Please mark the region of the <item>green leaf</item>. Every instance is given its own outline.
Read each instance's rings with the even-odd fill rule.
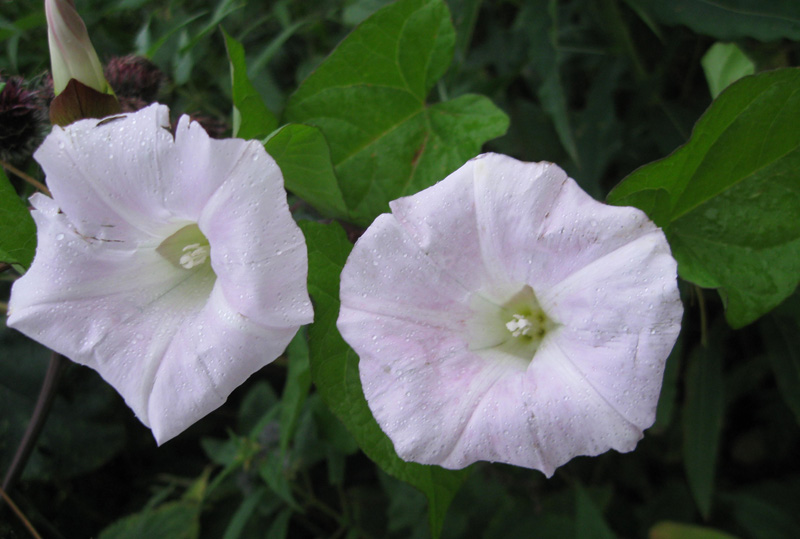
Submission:
[[[97,373],[86,367],[69,364],[62,372],[56,397],[38,441],[25,467],[22,477],[24,481],[48,481],[55,477],[66,479],[96,470],[114,458],[126,445],[125,427],[115,418],[113,411],[120,398],[114,391]],[[0,413],[0,470],[7,470],[30,420],[52,352],[2,324],[0,331]]]
[[[657,524],[651,528],[648,535],[650,539],[736,539],[735,537],[727,533],[707,527],[668,521],[664,521]]]
[[[309,360],[309,352],[305,332],[300,330],[287,347],[288,367],[287,378],[281,400],[281,410],[279,418],[280,432],[280,445],[281,451],[284,455],[288,449],[297,427],[298,420],[311,385],[311,378]]]
[[[765,499],[761,496],[757,496],[745,493],[724,494],[723,500],[732,506],[731,512],[739,525],[747,532],[749,537],[772,539],[794,539],[797,535],[797,531],[800,524],[795,512],[786,511],[785,508]],[[796,489],[786,494],[791,499],[796,499]]]
[[[800,298],[795,294],[777,309],[761,320],[760,327],[767,352],[782,397],[800,424]]]
[[[700,510],[705,518],[709,517],[713,492],[716,463],[718,454],[724,407],[723,382],[721,360],[723,352],[720,326],[711,332],[710,340],[707,346],[698,346],[689,357],[689,363],[686,379],[686,397],[683,410],[684,429],[683,448],[684,463],[691,491]]]
[[[670,425],[675,407],[678,390],[678,382],[680,374],[681,359],[683,351],[683,338],[679,335],[678,340],[667,359],[663,378],[662,387],[658,402],[656,419],[652,429],[659,430],[664,430]]]
[[[238,539],[243,536],[245,528],[250,520],[253,516],[267,493],[266,487],[257,487],[254,491],[247,494],[231,518],[225,530],[223,539]]]
[[[727,87],[738,79],[755,73],[755,63],[747,57],[735,43],[725,43],[717,42],[704,55],[701,61],[711,94],[714,99]]]
[[[662,23],[671,25],[682,24],[701,34],[709,35],[721,40],[732,40],[748,37],[756,38],[762,41],[774,41],[784,38],[800,41],[800,9],[794,0],[669,0],[629,0],[629,2],[649,11]]]
[[[283,174],[286,189],[302,198],[325,216],[337,218],[347,217],[347,211],[331,160],[328,144],[320,130],[311,126],[299,124],[289,124],[272,134],[265,143],[265,149],[277,162]]]
[[[533,0],[527,3],[526,8],[518,19],[518,24],[523,25],[524,31],[531,37],[530,55],[532,69],[538,74],[540,81],[536,92],[543,108],[553,122],[562,145],[574,162],[579,165],[580,161],[577,147],[570,122],[566,98],[567,93],[561,81],[560,69],[562,60],[558,42],[558,4],[556,0]]]
[[[244,49],[242,45],[234,38],[226,33],[223,28],[223,33],[230,63],[232,83],[233,105],[233,136],[245,139],[263,139],[278,127],[277,119],[267,107],[248,77]]]
[[[105,529],[99,534],[99,539],[139,539],[143,537],[167,537],[177,539],[193,539],[199,537],[200,527],[199,517],[200,513],[200,505],[196,503],[185,501],[166,503],[155,509],[149,510],[123,518]]]
[[[301,85],[288,102],[286,114],[287,121],[317,125],[329,141],[332,160],[348,208],[354,221],[366,227],[378,214],[388,210],[388,202],[432,185],[476,155],[485,141],[503,134],[508,127],[508,118],[485,97],[469,95],[431,105],[425,101],[435,83],[446,71],[452,58],[455,37],[447,6],[440,0],[400,0],[380,10],[356,28]]]
[[[427,496],[432,537],[439,537],[447,508],[467,475],[467,470],[454,471],[402,461],[396,454],[392,444],[373,418],[362,391],[358,370],[358,356],[344,341],[336,328],[339,309],[339,276],[352,247],[342,228],[336,224],[326,225],[302,221],[300,225],[305,235],[309,251],[309,291],[315,303],[315,321],[309,332],[311,367],[312,378],[324,402],[345,425],[365,453],[387,473],[414,486]]]
[[[690,141],[667,158],[641,168],[629,175],[609,196],[610,203],[636,206],[646,211],[667,234],[681,277],[706,288],[717,288],[726,304],[726,318],[733,327],[744,326],[772,309],[793,292],[800,276],[800,161],[800,69],[791,68],[767,72],[741,79],[724,91],[696,124]]]
[[[35,252],[36,244],[36,227],[30,213],[15,191],[5,174],[4,170],[0,167],[0,262],[11,264],[17,264],[26,269],[30,266]]]
[[[280,512],[272,522],[266,534],[266,539],[285,539],[288,535],[289,524],[293,511],[288,508]]]
[[[602,514],[583,487],[578,484],[574,487],[576,498],[575,535],[576,539],[614,539],[615,535],[604,520]]]

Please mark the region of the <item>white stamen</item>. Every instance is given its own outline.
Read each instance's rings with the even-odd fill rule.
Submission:
[[[202,246],[197,243],[196,243],[185,246],[181,251],[185,253],[180,257],[179,262],[181,266],[187,269],[190,269],[204,263],[207,259],[209,255],[209,246],[207,245]]]
[[[512,334],[512,336],[517,337],[524,335],[529,335],[533,326],[533,325],[524,315],[514,314],[513,319],[505,324],[507,328]]]

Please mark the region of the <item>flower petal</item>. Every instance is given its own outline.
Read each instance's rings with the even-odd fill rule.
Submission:
[[[550,163],[522,163],[504,155],[486,154],[474,160],[474,176],[476,208],[480,225],[480,240],[485,263],[495,265],[494,275],[505,274],[510,281],[527,283],[538,292],[557,283],[589,263],[633,240],[656,229],[643,212],[634,208],[609,206],[596,201],[587,194],[557,166]]]
[[[539,469],[547,475],[575,456],[632,450],[653,419],[666,358],[678,334],[682,310],[676,284],[676,266],[662,232],[638,209],[610,207],[590,199],[561,169],[549,163],[522,163],[505,156],[488,154],[475,159],[432,188],[390,204],[394,215],[381,215],[356,244],[342,273],[339,331],[360,357],[359,369],[367,403],[402,459],[458,469],[478,460],[498,461]],[[521,331],[536,327],[536,336]]]
[[[606,400],[630,421],[643,429],[653,424],[666,359],[679,333],[683,309],[676,286],[677,268],[663,233],[656,230],[629,243],[587,265],[539,296],[544,308],[563,325],[558,341],[559,347]]]
[[[478,290],[496,279],[483,263],[480,243],[473,241],[479,229],[477,220],[473,181],[475,160],[471,160],[444,180],[416,194],[390,202],[392,214],[421,251],[427,255],[438,268],[452,277],[467,290]],[[464,260],[471,260],[468,265]]]
[[[34,155],[46,174],[48,186],[64,213],[68,215],[77,231],[85,236],[118,241],[140,241],[161,236],[173,216],[164,206],[163,199],[168,183],[161,176],[160,163],[164,161],[172,146],[173,138],[169,131],[169,111],[164,105],[153,105],[137,113],[104,120],[82,120],[70,125],[67,129],[56,126]]]
[[[211,261],[227,300],[235,309],[260,324],[275,327],[298,327],[314,320],[306,285],[308,266],[305,239],[289,211],[281,173],[276,163],[258,142],[251,141],[236,161],[235,165],[204,207],[198,223],[211,244]]]
[[[342,305],[354,309],[429,322],[442,327],[461,328],[464,322],[471,314],[468,303],[470,292],[438,266],[415,242],[391,214],[383,214],[376,219],[355,245],[342,273],[340,294]]]
[[[56,126],[35,154],[47,177],[47,182],[55,199],[80,233],[87,236],[118,241],[144,241],[159,239],[175,231],[177,222],[197,221],[204,206],[212,195],[232,174],[250,144],[240,139],[212,140],[197,122],[191,122],[187,116],[181,117],[175,136],[171,134],[167,106],[154,104],[135,113],[99,120],[83,120],[70,125],[67,130]]]
[[[79,235],[54,201],[43,195],[35,195],[30,199],[37,209],[33,213],[38,229],[38,242],[35,262],[24,276],[14,283],[10,300],[8,324],[76,362],[92,367],[121,393],[128,404],[140,418],[147,420],[146,407],[152,387],[152,377],[169,342],[186,315],[203,307],[213,284],[213,272],[188,272],[178,269],[154,251],[132,248],[127,244],[101,241]]]
[[[195,422],[223,404],[234,389],[243,383],[247,378],[280,355],[297,332],[297,327],[268,328],[255,323],[230,307],[220,286],[215,286],[207,303],[201,311],[181,324],[166,351],[154,378],[145,423],[151,427],[156,440],[160,444],[174,437]]]
[[[46,172],[55,199],[40,195],[32,197],[39,242],[31,269],[12,286],[8,324],[75,361],[92,367],[117,389],[144,424],[151,427],[159,443],[169,439],[224,402],[231,391],[255,371],[279,356],[302,323],[310,322],[313,315],[306,288],[307,262],[304,238],[289,213],[280,170],[259,143],[240,140],[213,140],[186,116],[181,119],[174,139],[168,129],[168,109],[155,105],[136,113],[99,121],[81,121],[64,129],[56,128],[36,155]]]

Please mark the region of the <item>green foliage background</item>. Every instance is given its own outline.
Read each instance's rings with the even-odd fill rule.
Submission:
[[[800,4],[777,0],[662,1],[654,0],[400,0],[308,0],[261,2],[241,0],[76,0],[101,60],[134,52],[152,59],[169,77],[158,100],[234,135],[260,139],[280,164],[309,247],[309,286],[316,308],[316,323],[296,337],[284,356],[252,377],[224,406],[161,448],[93,371],[72,365],[62,381],[52,414],[18,488],[10,494],[33,524],[47,537],[425,537],[441,533],[441,537],[794,537],[800,524],[800,299],[796,290],[800,269],[800,70]],[[669,359],[656,422],[633,453],[574,458],[548,481],[539,472],[483,463],[459,473],[401,462],[369,414],[356,376],[357,358],[334,329],[338,306],[338,276],[353,239],[393,199],[431,185],[484,148],[525,160],[557,162],[595,198],[641,207],[665,230],[678,263],[686,312],[681,337]],[[5,327],[0,334],[0,471],[5,471],[26,426],[49,353]],[[35,79],[49,67],[45,23],[41,1],[4,2],[0,16],[0,73]],[[12,279],[29,264],[34,247],[24,201],[33,190],[10,174],[0,177],[0,258],[14,267],[0,273],[0,297],[7,298]],[[24,537],[26,532],[5,505],[0,508],[0,537]],[[37,165],[29,158],[15,165],[41,180]]]

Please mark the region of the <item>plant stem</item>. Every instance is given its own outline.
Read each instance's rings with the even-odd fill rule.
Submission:
[[[17,516],[31,535],[33,537],[36,539],[42,539],[42,538],[30,522],[7,494],[4,489],[0,488],[0,496],[8,505],[11,509],[13,513]]]
[[[33,413],[25,432],[3,481],[2,487],[3,491],[10,491],[18,480],[36,443],[47,418],[54,399],[58,381],[67,363],[65,358],[60,354],[53,352]]]
[[[0,166],[5,169],[11,172],[23,180],[32,185],[37,189],[43,193],[51,196],[49,189],[42,183],[35,179],[29,175],[21,171],[12,165],[4,161],[0,160]]]

